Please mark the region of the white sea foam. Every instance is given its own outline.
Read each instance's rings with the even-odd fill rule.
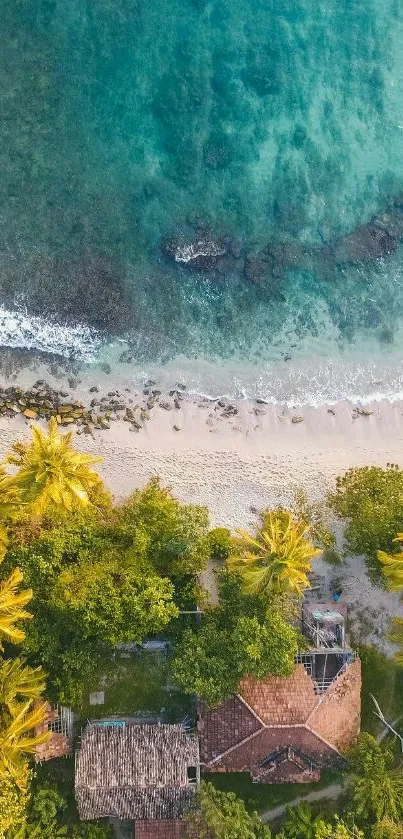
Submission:
[[[0,306],[0,346],[12,348],[23,348],[57,354],[67,358],[74,358],[85,361],[90,361],[94,359],[101,346],[101,338],[98,332],[85,324],[62,324],[51,319],[30,315],[22,309],[12,311]]]
[[[344,399],[357,403],[365,404],[386,399],[392,402],[403,398],[403,351],[372,353],[368,351],[346,357],[341,354],[334,359],[300,358],[287,362],[255,365],[239,362],[224,362],[220,364],[201,359],[176,358],[163,367],[151,366],[147,370],[132,369],[132,380],[139,386],[145,379],[153,378],[163,390],[169,390],[177,380],[187,383],[187,393],[191,396],[212,399],[222,398],[233,399],[262,398],[268,402],[295,407],[307,405],[317,406],[334,403]]]

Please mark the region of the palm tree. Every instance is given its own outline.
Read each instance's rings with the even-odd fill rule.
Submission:
[[[19,510],[19,494],[17,489],[10,485],[10,480],[2,464],[0,464],[0,563],[5,556],[8,545],[8,535],[7,528],[5,523],[11,520]]]
[[[307,802],[301,801],[296,807],[292,808],[288,806],[286,808],[286,817],[282,826],[288,839],[315,839],[316,833],[316,828],[323,818],[320,814],[314,816],[311,808]]]
[[[304,523],[295,521],[291,513],[281,510],[277,510],[266,515],[264,519],[264,529],[257,531],[256,539],[244,531],[238,531],[241,537],[239,542],[240,554],[227,559],[230,569],[240,572],[243,578],[246,590],[250,593],[262,593],[266,594],[287,592],[301,596],[304,590],[310,587],[308,576],[313,558],[320,554],[320,550],[316,549],[308,537],[311,528]]]
[[[33,593],[31,589],[27,589],[23,591],[16,591],[23,579],[23,575],[19,568],[15,568],[6,580],[0,582],[0,651],[2,648],[1,640],[5,639],[10,642],[15,643],[20,643],[25,637],[24,631],[15,625],[21,620],[27,619],[32,617],[31,613],[25,611],[24,607],[32,599]]]
[[[21,700],[38,700],[44,692],[46,685],[44,673],[40,667],[34,669],[27,665],[23,659],[18,658],[10,660],[0,660],[0,707],[3,706],[12,718],[18,711]]]
[[[395,655],[396,660],[398,663],[403,665],[403,618],[398,616],[394,616],[392,622],[392,629],[389,634],[389,638],[392,642],[401,647],[400,651],[398,651]]]
[[[89,492],[101,484],[101,479],[89,466],[103,459],[78,452],[71,446],[72,432],[60,435],[56,419],[52,417],[49,423],[48,434],[37,425],[32,426],[32,441],[27,444],[19,442],[14,444],[12,448],[13,452],[7,456],[6,462],[18,467],[17,474],[7,477],[7,488],[16,489],[19,494],[21,504],[29,505],[34,514],[41,515],[50,507],[55,506],[63,509],[70,510],[77,506],[89,504]]]
[[[403,591],[403,551],[401,547],[399,552],[394,554],[388,554],[383,551],[378,551],[377,556],[378,560],[381,564],[383,573],[387,581],[388,587],[390,591]],[[403,533],[398,533],[396,537],[393,541],[401,544],[403,541]]]
[[[0,779],[10,774],[16,784],[21,790],[25,790],[27,784],[26,757],[34,755],[38,746],[48,741],[51,736],[51,732],[47,730],[35,733],[34,729],[42,726],[46,719],[48,712],[46,703],[33,704],[31,699],[20,705],[13,717],[3,714],[3,720],[0,726]]]

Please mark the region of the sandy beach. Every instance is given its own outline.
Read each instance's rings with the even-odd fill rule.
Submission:
[[[235,528],[253,526],[259,509],[292,502],[294,490],[303,487],[311,500],[324,499],[336,478],[350,467],[403,462],[403,403],[378,402],[363,408],[347,401],[332,406],[293,408],[253,401],[209,400],[187,396],[184,390],[178,409],[173,395],[159,395],[138,431],[122,419],[111,419],[109,431],[94,428],[93,435],[83,433],[83,427],[72,426],[77,448],[104,457],[98,469],[107,486],[119,500],[143,485],[151,476],[158,475],[181,501],[204,504],[209,508],[211,524]],[[349,608],[350,625],[356,640],[372,644],[392,655],[394,648],[386,638],[392,615],[403,614],[403,604],[398,596],[375,587],[368,578],[363,558],[350,556],[341,566],[330,566],[320,559],[315,561],[315,572],[329,590],[342,583],[344,600]],[[85,379],[71,387],[63,380],[52,378],[47,369],[40,373],[51,386],[68,393],[67,401],[77,400],[88,406],[94,395],[99,403],[105,395],[117,392],[125,403],[132,406],[138,417],[151,395],[122,384],[115,391],[110,376],[96,379],[98,392],[93,394],[94,381]],[[31,422],[20,415],[0,418],[0,457],[4,456],[14,440],[29,438]],[[30,389],[38,375],[26,369],[13,384]],[[207,571],[202,582],[213,593],[215,582]]]
[[[178,409],[172,396],[159,395],[140,431],[134,434],[129,423],[118,420],[111,421],[109,430],[94,430],[93,437],[82,434],[75,439],[79,448],[102,456],[104,460],[99,469],[107,485],[117,497],[123,497],[142,485],[153,475],[159,475],[181,500],[205,504],[209,507],[213,524],[233,527],[246,526],[253,518],[253,509],[289,502],[296,487],[304,487],[311,499],[320,499],[334,483],[336,477],[351,466],[380,465],[403,462],[403,403],[378,402],[365,407],[370,415],[359,413],[356,405],[344,401],[332,406],[293,408],[246,400],[235,402],[191,398],[184,392]],[[28,436],[30,422],[20,415],[0,418],[0,456],[4,455],[13,440]],[[112,376],[105,376],[103,380],[97,376],[98,393],[89,392],[92,382],[85,379],[68,390],[68,398],[89,405],[91,398],[113,392]],[[143,406],[149,396],[119,383],[119,393],[127,404]],[[26,372],[18,377],[18,384],[25,388],[32,386],[39,373]],[[46,381],[54,387],[63,388],[67,382],[52,379],[47,370]]]

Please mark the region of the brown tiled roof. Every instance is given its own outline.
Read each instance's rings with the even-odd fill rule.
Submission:
[[[159,820],[137,821],[134,824],[134,839],[199,839],[194,830],[182,820],[177,819],[173,820]]]
[[[358,736],[360,730],[361,688],[361,662],[357,659],[332,684],[323,698],[313,711],[307,721],[307,725],[320,736],[340,751],[345,751],[354,741]]]
[[[241,742],[246,738],[261,728],[261,724],[256,717],[246,706],[239,696],[235,696],[221,704],[217,709],[208,710],[200,705],[198,726],[200,737],[201,761],[206,763],[237,743]]]
[[[336,755],[334,749],[326,743],[304,725],[292,727],[264,727],[256,734],[223,755],[216,761],[209,764],[212,771],[222,766],[228,771],[253,771],[253,767],[260,766],[261,762],[271,753],[288,746],[298,749],[321,766],[329,765],[333,762]]]
[[[297,664],[295,670],[291,676],[284,678],[270,676],[260,681],[253,678],[247,678],[241,682],[239,693],[265,724],[270,725],[290,725],[304,723],[317,703],[319,698],[315,695],[313,682],[302,664]]]
[[[199,730],[202,763],[206,771],[248,771],[253,778],[277,782],[281,781],[287,774],[295,780],[305,780],[311,769],[295,764],[291,768],[278,766],[278,771],[269,777],[265,768],[261,764],[269,754],[287,747],[299,750],[312,762],[311,779],[316,779],[320,767],[337,764],[342,760],[340,752],[345,750],[358,736],[360,728],[360,706],[361,666],[359,660],[349,664],[330,686],[325,694],[316,694],[313,681],[302,664],[298,664],[293,674],[283,679],[271,676],[261,681],[250,678],[242,681],[238,701],[222,703],[215,711],[202,710],[199,719]],[[242,725],[236,725],[234,721],[242,720]]]

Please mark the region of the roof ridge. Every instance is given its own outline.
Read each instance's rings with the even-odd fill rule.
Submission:
[[[215,763],[223,757],[227,755],[236,749],[248,742],[263,731],[265,727],[264,724],[261,728],[249,735],[245,738],[224,751],[212,759],[205,765],[211,765]]]
[[[308,721],[307,721],[304,726],[311,733],[320,740],[326,745],[334,751],[341,757],[344,759],[342,753],[338,750],[336,746],[329,741],[308,725]]]
[[[210,766],[233,751],[246,743],[259,734],[261,734],[263,730],[280,729],[278,728],[287,729],[295,729],[308,728],[305,723],[278,725],[270,725],[263,723],[262,727],[245,738],[222,752],[204,765]],[[315,732],[308,729],[312,733],[316,736]]]
[[[263,727],[267,726],[266,725],[266,724],[254,709],[249,704],[240,693],[235,694],[245,706],[253,715],[261,725]]]

